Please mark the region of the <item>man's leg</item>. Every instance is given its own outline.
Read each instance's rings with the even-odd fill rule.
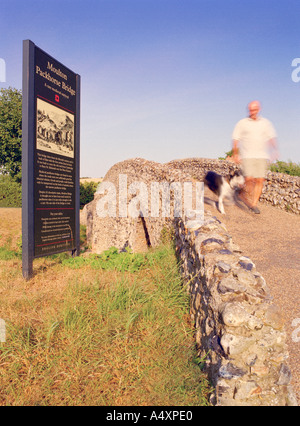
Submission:
[[[264,183],[264,178],[267,168],[267,160],[263,159],[243,159],[242,162],[242,166],[243,172],[245,176],[245,184],[243,189],[240,194],[241,199],[250,209],[256,213],[260,213],[258,208],[256,207],[262,192],[263,187]],[[253,177],[255,176],[261,176],[259,177]]]
[[[247,176],[245,178],[245,184],[242,190],[239,195],[239,196],[244,203],[249,207],[252,207],[254,202],[254,196],[255,180],[254,178]]]
[[[253,206],[256,206],[259,200],[262,193],[264,182],[264,178],[256,178],[255,181],[253,193]]]

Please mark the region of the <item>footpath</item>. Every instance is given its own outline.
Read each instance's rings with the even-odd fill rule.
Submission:
[[[211,211],[227,227],[228,233],[233,237],[233,242],[239,246],[245,256],[249,257],[255,264],[257,269],[265,279],[276,304],[281,310],[284,318],[287,335],[287,341],[290,355],[289,362],[293,377],[292,384],[298,400],[300,404],[300,292],[300,215],[293,214],[259,202],[260,215],[252,213],[247,209],[234,205],[228,205],[224,203],[226,215],[220,214],[214,206],[205,203],[205,210]],[[205,194],[205,201],[216,200],[215,196],[208,190]]]

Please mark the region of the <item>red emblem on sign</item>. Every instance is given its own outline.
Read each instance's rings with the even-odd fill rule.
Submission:
[[[55,101],[58,102],[59,102],[59,95],[56,94],[55,97]]]

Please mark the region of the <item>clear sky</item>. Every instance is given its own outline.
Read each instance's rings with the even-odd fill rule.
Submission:
[[[102,177],[117,162],[130,158],[139,157],[159,162],[166,162],[174,159],[194,157],[218,158],[231,149],[231,136],[235,123],[245,116],[247,103],[258,98],[263,106],[262,115],[271,120],[277,131],[281,160],[300,162],[300,82],[292,81],[292,61],[300,56],[300,0],[33,0],[0,0],[0,56],[6,63],[6,81],[0,84],[0,88],[10,87],[22,88],[22,41],[28,39],[59,61],[81,76],[81,176]]]

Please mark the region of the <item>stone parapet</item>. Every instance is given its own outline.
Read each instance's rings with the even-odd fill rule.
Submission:
[[[191,297],[191,316],[195,326],[195,334],[199,356],[205,360],[205,368],[215,389],[212,399],[213,404],[221,406],[246,406],[283,406],[298,405],[290,384],[291,374],[288,364],[288,354],[284,324],[279,310],[272,300],[264,278],[257,270],[252,260],[244,256],[227,231],[225,226],[213,216],[206,215],[204,223],[190,218],[178,219],[175,228],[176,248],[181,264],[181,273]]]
[[[94,200],[85,207],[82,217],[87,224],[87,232],[88,240],[93,252],[99,253],[114,245],[120,249],[127,245],[135,251],[136,227],[139,222],[138,217],[131,217],[127,208],[129,204],[136,206],[142,202],[142,207],[147,209],[148,213],[143,212],[139,215],[144,217],[144,224],[147,228],[149,239],[151,246],[159,245],[161,229],[173,220],[172,211],[168,218],[164,217],[161,210],[155,217],[150,214],[151,208],[150,204],[151,198],[152,184],[156,183],[160,185],[166,184],[170,186],[178,183],[182,185],[186,182],[202,182],[206,173],[211,170],[225,176],[239,167],[231,161],[197,158],[192,158],[172,161],[164,165],[138,158],[118,163],[109,170],[95,195]],[[300,214],[300,178],[276,173],[268,172],[261,200],[296,214]],[[110,207],[114,210],[113,214],[102,217],[97,214],[97,204],[99,203],[103,205],[109,191],[114,198]],[[145,188],[148,196],[148,200],[143,200],[140,195],[141,188]],[[174,206],[171,202],[171,207],[174,211]]]

